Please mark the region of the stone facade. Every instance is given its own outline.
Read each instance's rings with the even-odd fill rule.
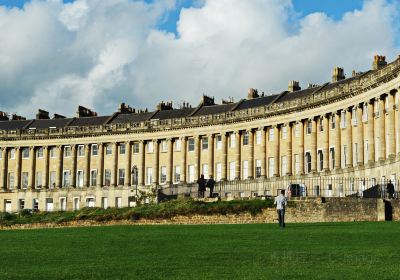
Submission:
[[[247,100],[215,106],[213,99],[205,97],[199,107],[174,110],[169,104],[161,103],[155,112],[138,112],[124,106],[116,113],[109,117],[97,117],[95,113],[80,107],[77,118],[62,120],[58,114],[54,120],[40,120],[49,117],[41,110],[37,120],[0,120],[0,188],[0,211],[17,211],[23,208],[36,208],[49,211],[60,209],[71,210],[86,206],[111,207],[131,206],[138,191],[147,191],[156,186],[181,185],[192,183],[203,173],[207,179],[212,175],[217,181],[258,179],[273,182],[279,178],[300,179],[319,176],[334,178],[367,178],[378,181],[383,178],[397,180],[400,169],[400,115],[398,110],[400,79],[400,58],[387,65],[382,56],[376,56],[374,62],[374,69],[347,79],[343,75],[343,69],[335,68],[333,82],[300,90],[297,82],[290,82],[288,91],[273,96],[260,96],[256,90],[250,89]],[[123,121],[129,117],[135,121]]]

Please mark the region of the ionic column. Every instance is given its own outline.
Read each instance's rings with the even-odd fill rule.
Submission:
[[[71,187],[76,187],[77,184],[76,183],[77,164],[77,147],[76,145],[72,145],[71,148],[72,158],[72,162],[71,179]]]
[[[159,141],[157,140],[153,140],[154,150],[154,157],[153,162],[154,170],[153,183],[154,185],[158,185],[159,183],[159,175],[160,177],[159,168]]]
[[[167,169],[166,179],[166,183],[169,185],[173,183],[173,139],[167,139],[168,158],[168,163],[166,167]]]
[[[363,112],[362,113],[363,105],[364,104],[359,104],[359,106],[357,106],[357,121],[356,136],[353,142],[357,142],[358,143],[358,147],[357,156],[358,160],[355,164],[359,166],[363,165],[364,161],[364,131],[362,118]]]
[[[264,127],[260,127],[259,129],[261,132],[261,152],[260,156],[261,166],[261,178],[266,178],[267,173],[266,166],[267,166],[266,163],[267,158],[266,155],[267,151],[266,150],[266,131]]]
[[[250,154],[249,153],[248,162],[248,178],[250,179],[254,179],[255,175],[254,177],[254,133],[252,129],[248,129],[250,130],[247,130],[248,136],[248,146]]]
[[[103,186],[104,174],[104,145],[103,143],[99,143],[98,146],[99,161],[98,174],[98,178],[97,185],[98,187],[102,187]]]
[[[2,190],[7,190],[7,177],[8,173],[7,169],[8,163],[8,156],[7,147],[4,147],[1,152],[2,152],[2,161],[1,165],[2,175]]]
[[[208,159],[209,173],[209,177],[213,176],[214,178],[214,142],[215,136],[216,135],[212,134],[208,136],[208,153],[209,151]]]
[[[299,149],[300,153],[299,157],[299,161],[300,171],[299,169],[300,174],[304,174],[304,159],[305,155],[304,144],[304,124],[303,120],[301,120],[298,122],[299,128],[300,139],[299,142]]]
[[[312,118],[311,121],[312,125],[311,138],[310,148],[311,150],[311,172],[316,172],[317,170],[317,120],[316,118]]]
[[[227,180],[227,142],[227,137],[226,132],[224,132],[221,134],[222,148],[222,161],[221,166],[222,164],[221,180],[223,181]]]
[[[118,154],[118,143],[114,142],[116,143],[112,143],[112,163],[111,178],[110,183],[111,187],[114,187],[118,185],[117,177],[118,170],[117,172]]]
[[[21,189],[21,147],[16,147],[15,150],[16,169],[15,175],[16,187],[17,189]]]
[[[334,168],[337,172],[337,170],[341,169],[341,129],[340,125],[341,121],[341,111],[338,111],[334,113],[335,121],[335,166]]]
[[[292,136],[293,138],[292,131],[292,123],[288,123],[287,128],[287,173],[283,175],[291,175],[293,174],[292,167],[292,161],[293,163],[292,154]]]
[[[194,157],[195,159],[195,172],[194,177],[196,181],[200,176],[201,174],[201,140],[200,142],[201,137],[198,135],[194,137],[195,145]]]
[[[35,151],[36,151],[34,146],[33,146],[31,147],[29,152],[30,152],[29,156],[30,164],[30,170],[28,180],[28,188],[33,189],[35,189],[35,168],[36,158]]]
[[[241,153],[240,155],[241,149],[241,138],[240,131],[237,131],[235,134],[235,173],[235,180],[240,180],[241,176]]]
[[[63,168],[63,147],[64,146],[61,145],[57,146],[57,177],[56,181],[57,180],[56,184],[58,188],[62,188],[62,184]]]
[[[88,144],[86,144],[84,148],[85,150],[85,159],[84,164],[85,162],[84,177],[84,187],[89,187],[90,185],[90,164],[91,146]]]
[[[49,188],[49,148],[48,146],[44,146],[43,148],[44,152],[44,168],[45,170],[43,175],[44,183],[44,188],[47,189]]]
[[[393,157],[395,156],[396,147],[395,126],[395,118],[394,103],[395,93],[393,92],[388,95],[389,100],[388,104],[389,106],[388,111],[389,109],[388,116],[388,120],[387,118],[388,123],[387,127],[388,131],[388,137],[387,141],[389,141],[388,150],[388,156],[392,158]]]
[[[186,178],[187,170],[186,172],[187,166],[187,137],[181,137],[181,168],[180,183],[185,184],[186,184]]]
[[[125,174],[124,183],[125,187],[129,187],[131,184],[131,164],[132,146],[130,141],[126,141],[128,142],[125,142],[126,152],[125,150],[126,155],[125,168]]]
[[[385,114],[384,110],[385,106],[385,95],[383,95],[379,100],[379,117],[378,121],[379,133],[380,138],[379,139],[379,146],[380,150],[379,157],[378,161],[382,161],[386,159],[386,140],[385,121]]]
[[[352,131],[352,107],[349,108],[348,107],[345,113],[346,113],[346,137],[347,151],[347,155],[348,161],[346,167],[353,167],[353,154]]]
[[[371,164],[376,161],[375,160],[375,144],[374,125],[374,107],[375,99],[372,99],[368,104],[368,126],[367,130],[368,148],[368,163]]]
[[[139,160],[138,181],[138,185],[142,185],[141,186],[145,185],[145,142],[143,141],[139,141]]]
[[[280,136],[280,130],[278,125],[277,125],[273,127],[274,131],[274,148],[273,146],[274,152],[274,167],[274,177],[279,177],[280,175]]]
[[[325,114],[327,115],[323,116],[323,169],[324,171],[328,171],[329,169],[329,161],[330,157],[329,152],[329,119],[330,115],[329,114]]]

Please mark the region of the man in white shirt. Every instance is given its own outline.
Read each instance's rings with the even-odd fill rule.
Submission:
[[[284,215],[285,217],[285,209],[287,205],[287,199],[285,196],[285,190],[281,190],[280,195],[277,196],[274,203],[276,206],[277,211],[279,220],[279,225],[281,228],[285,228]]]

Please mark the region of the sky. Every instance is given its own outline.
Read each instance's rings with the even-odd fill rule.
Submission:
[[[289,80],[298,80],[304,89],[308,83],[320,84],[330,80],[332,69],[336,66],[343,67],[348,77],[352,70],[363,71],[370,70],[374,54],[386,55],[389,62],[397,58],[400,53],[400,24],[398,20],[400,9],[400,0],[328,0],[324,1],[298,0],[73,0],[66,1],[58,0],[0,0],[0,110],[33,118],[38,108],[72,117],[78,105],[91,108],[101,115],[109,115],[117,110],[119,103],[124,102],[135,108],[153,110],[159,101],[172,101],[177,108],[184,100],[197,107],[202,94],[214,96],[217,102],[232,96],[236,101],[246,97],[248,88],[255,88],[266,94],[276,94],[286,89]]]

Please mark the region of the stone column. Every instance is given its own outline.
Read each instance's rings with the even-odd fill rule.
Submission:
[[[357,123],[356,136],[354,140],[358,143],[358,152],[357,150],[358,155],[357,156],[358,160],[355,164],[359,166],[362,166],[364,162],[364,132],[362,116],[363,115],[362,108],[363,110],[363,105],[362,103],[357,106]]]
[[[16,184],[15,185],[17,189],[21,189],[21,147],[15,147],[15,157],[16,163],[15,180]]]
[[[389,141],[388,150],[388,154],[389,158],[393,158],[395,157],[396,147],[396,143],[395,130],[396,132],[395,123],[395,117],[394,104],[395,92],[391,92],[388,96],[389,100],[388,113],[388,122],[387,127],[388,137],[387,141]]]
[[[100,187],[104,186],[103,185],[104,177],[104,144],[99,142],[98,147],[99,160],[98,177],[97,186]]]
[[[274,131],[274,148],[273,146],[274,152],[273,150],[274,158],[274,177],[279,177],[280,175],[280,134],[280,130],[278,125],[277,125],[273,127]]]
[[[208,149],[209,153],[208,158],[209,177],[213,176],[214,178],[214,142],[215,136],[216,135],[212,134],[208,136]]]
[[[384,110],[385,106],[385,95],[383,95],[379,100],[379,117],[378,121],[379,131],[379,135],[380,139],[379,144],[380,151],[379,156],[379,161],[382,161],[386,159],[386,140],[385,121],[385,114]]]
[[[368,143],[368,163],[371,164],[375,162],[375,144],[374,125],[374,105],[375,99],[372,99],[368,104],[368,131],[367,135]]]
[[[173,139],[169,138],[171,139],[167,139],[168,158],[168,163],[166,167],[167,169],[166,179],[166,183],[169,185],[173,183]]]
[[[138,180],[138,185],[144,186],[145,184],[145,142],[143,141],[139,141],[139,155]]]
[[[241,153],[240,155],[241,149],[241,136],[240,131],[236,131],[238,132],[235,132],[235,154],[234,152],[235,158],[235,180],[240,180],[241,178]]]
[[[1,164],[2,176],[2,190],[7,190],[7,178],[8,172],[7,168],[8,164],[8,152],[7,147],[5,147],[1,150],[2,154],[2,160]]]
[[[128,142],[125,142],[126,152],[125,150],[126,155],[125,168],[125,174],[124,183],[125,187],[130,187],[131,185],[131,177],[132,179],[131,168],[132,150],[132,146],[130,141],[126,141]]]
[[[334,168],[337,172],[340,168],[341,170],[341,130],[340,126],[341,120],[341,111],[338,111],[334,113],[335,121],[335,166]]]
[[[186,172],[187,166],[187,137],[181,137],[181,168],[180,183],[185,184],[186,184],[186,178],[187,170]]]
[[[347,155],[347,159],[348,159],[346,167],[348,168],[353,167],[353,147],[352,138],[352,107],[349,108],[348,107],[345,113],[346,113],[346,135]]]
[[[198,135],[194,137],[195,145],[195,149],[194,153],[195,157],[195,172],[194,177],[196,181],[200,176],[202,174],[201,165],[201,136]]]
[[[305,167],[304,160],[305,155],[304,144],[304,124],[303,120],[301,120],[298,122],[299,128],[299,133],[300,137],[299,144],[299,164],[300,168],[299,172],[300,174],[304,174],[305,172],[304,165]]]
[[[159,141],[157,140],[153,140],[154,150],[154,157],[153,162],[154,170],[153,179],[153,183],[154,185],[158,185],[159,183],[159,179],[160,175],[159,170]]]
[[[29,158],[30,166],[28,180],[28,189],[35,189],[35,169],[36,157],[35,152],[36,150],[34,146],[33,146],[28,149],[30,149],[29,154]]]
[[[292,150],[293,134],[292,125],[293,125],[292,123],[288,123],[287,128],[287,173],[283,175],[292,175],[293,173],[292,168],[293,163]]]
[[[329,169],[329,162],[330,158],[329,151],[329,122],[330,114],[326,114],[325,116],[320,116],[323,117],[323,161],[323,169],[324,171],[328,171]]]
[[[61,145],[57,146],[57,153],[58,151],[57,158],[57,180],[56,184],[58,188],[62,188],[63,167],[63,147],[64,146]]]
[[[48,146],[44,146],[43,148],[44,152],[44,168],[45,170],[43,176],[44,184],[44,188],[47,189],[49,188],[49,148]]]
[[[85,150],[85,159],[84,180],[84,187],[89,187],[90,185],[90,167],[91,147],[89,144],[86,144],[84,148]]]
[[[110,183],[111,187],[114,187],[118,186],[118,182],[119,183],[117,178],[118,176],[118,143],[114,142],[116,143],[112,143],[112,161],[111,178]]]
[[[261,166],[261,178],[266,178],[267,172],[266,165],[267,167],[266,160],[267,162],[266,152],[267,154],[266,147],[266,131],[264,127],[260,127],[259,129],[261,132],[261,152],[260,156]]]
[[[76,185],[77,162],[77,146],[75,145],[71,145],[72,158],[72,162],[71,179],[71,187],[76,187],[77,183]]]
[[[317,118],[312,118],[311,121],[312,125],[311,138],[310,148],[311,152],[311,172],[316,172],[317,170]]]
[[[227,180],[227,142],[227,136],[226,132],[224,132],[221,134],[222,148],[222,164],[221,180],[223,181]]]
[[[248,160],[248,178],[250,179],[254,179],[255,175],[254,177],[254,133],[252,129],[248,129],[250,130],[247,130],[248,136],[248,145],[250,154]]]

